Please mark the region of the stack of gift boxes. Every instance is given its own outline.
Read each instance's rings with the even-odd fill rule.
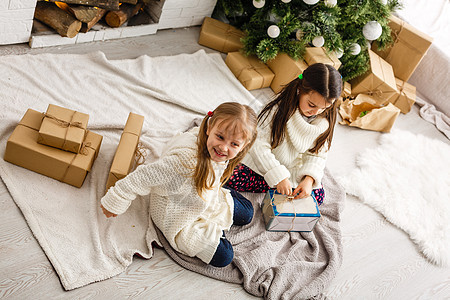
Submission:
[[[339,100],[342,124],[375,131],[389,132],[400,112],[407,114],[416,100],[416,88],[407,82],[432,43],[432,38],[423,33],[396,17],[391,15],[389,25],[392,31],[393,45],[384,51],[380,51],[375,47],[369,51],[370,63],[370,69],[364,74],[344,84],[342,96]],[[232,26],[211,18],[205,18],[200,34],[199,43],[203,45],[227,54],[225,62],[237,79],[249,90],[269,87],[276,93],[280,92],[284,86],[304,71],[310,65],[319,62],[332,65],[338,70],[341,64],[337,57],[332,53],[327,52],[323,47],[307,47],[303,59],[296,60],[284,53],[278,54],[276,58],[269,61],[265,64],[253,55],[247,56],[240,51],[243,46],[240,39],[246,34]],[[361,111],[362,108],[369,109]]]
[[[59,106],[50,104],[45,113],[39,112],[29,108],[8,139],[4,156],[4,160],[30,170],[79,188],[82,186],[98,155],[103,137],[87,129],[89,115]],[[127,175],[134,165],[136,150],[143,122],[143,117],[135,114],[130,113],[129,117],[117,149],[108,177],[107,188],[113,185],[119,179]]]

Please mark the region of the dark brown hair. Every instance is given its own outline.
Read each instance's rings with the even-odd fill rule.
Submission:
[[[257,134],[257,117],[253,109],[246,105],[243,105],[236,102],[226,102],[219,105],[214,111],[211,117],[207,115],[203,120],[199,130],[197,142],[198,149],[197,152],[197,164],[193,176],[194,183],[198,194],[202,196],[203,191],[207,189],[211,189],[215,179],[211,163],[211,158],[207,148],[207,141],[208,137],[207,133],[208,127],[212,128],[217,125],[218,126],[226,125],[225,130],[229,130],[234,134],[238,134],[242,133],[246,143],[244,147],[233,159],[229,160],[228,164],[221,179],[222,186],[230,177],[234,169],[244,157],[255,141]],[[211,174],[210,180],[208,181],[208,174]]]
[[[325,109],[320,115],[326,118],[329,123],[328,129],[317,138],[314,146],[309,151],[316,154],[327,141],[329,149],[333,135],[337,111],[337,98],[341,95],[342,87],[342,78],[339,72],[335,68],[330,65],[320,63],[316,63],[308,67],[303,73],[302,79],[297,77],[282,89],[275,97],[275,99],[268,103],[259,114],[258,119],[259,122],[264,122],[269,115],[271,110],[275,109],[271,123],[271,145],[272,149],[276,148],[285,138],[286,130],[286,124],[299,107],[299,102],[300,96],[308,93],[314,91],[323,96],[326,101],[332,105]]]

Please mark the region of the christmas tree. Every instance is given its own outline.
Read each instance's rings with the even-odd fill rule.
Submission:
[[[302,58],[306,47],[323,47],[329,52],[334,52],[343,64],[339,69],[345,81],[352,79],[364,73],[369,67],[369,59],[367,50],[373,41],[377,43],[378,48],[382,49],[392,44],[391,31],[388,25],[390,14],[395,10],[400,8],[399,0],[272,0],[218,0],[213,17],[231,24],[246,32],[246,36],[243,40],[244,51],[247,55],[255,53],[264,63],[276,57],[278,53],[284,52],[296,59]]]

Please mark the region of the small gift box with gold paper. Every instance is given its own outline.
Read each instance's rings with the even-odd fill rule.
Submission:
[[[379,104],[384,104],[390,101],[398,92],[392,66],[372,51],[368,49],[370,61],[370,69],[365,73],[359,76],[351,81],[351,93],[355,96],[362,93],[371,95]]]
[[[144,117],[130,112],[114,156],[107,180],[106,191],[118,181],[130,173],[139,158],[138,145],[141,132],[144,121]]]
[[[306,50],[305,54],[303,56],[304,59],[307,64],[310,65],[317,63],[319,63],[328,64],[332,66],[337,70],[341,65],[341,63],[337,57],[333,52],[329,52],[329,53],[322,47],[307,47]]]
[[[14,164],[77,187],[81,187],[97,156],[102,142],[102,136],[88,130],[84,142],[78,154],[37,143],[40,128],[45,115],[29,108],[24,116],[8,139],[4,156],[4,160]]]
[[[198,42],[199,44],[216,50],[225,53],[237,51],[243,47],[241,40],[245,34],[240,30],[230,25],[209,17],[205,17],[204,21],[202,25]]]
[[[414,104],[416,99],[416,87],[408,83],[397,78],[396,77],[396,81],[398,92],[398,93],[396,97],[392,98],[391,103],[392,103],[401,110],[401,112],[405,114],[409,112]]]
[[[394,42],[392,46],[382,51],[377,49],[376,43],[374,43],[373,50],[392,66],[396,77],[407,82],[432,44],[433,38],[395,16],[391,15],[389,19],[389,26],[391,29],[391,36]]]
[[[267,62],[267,64],[272,71],[275,75],[270,86],[275,93],[279,93],[282,89],[305,70],[308,66],[305,61],[300,59],[296,60],[292,58],[286,53],[279,53],[274,59]]]
[[[288,196],[280,194],[275,190],[270,189],[266,194],[262,204],[262,210],[267,231],[286,231],[311,232],[321,216],[316,199],[311,194],[309,197],[298,199],[293,199]]]
[[[243,85],[247,90],[251,90],[269,87],[275,75],[267,66],[254,55],[246,56],[240,52],[230,52],[227,56],[225,62],[229,68],[236,77]]]
[[[384,105],[379,104],[375,99],[368,95],[360,94],[353,100],[343,101],[339,108],[339,112],[342,118],[341,124],[368,130],[384,132],[390,132],[393,125],[401,110],[391,103]]]
[[[89,119],[89,115],[55,105],[49,104],[40,128],[39,129],[39,136],[38,141],[39,143],[75,153],[78,153],[85,138],[87,125]]]

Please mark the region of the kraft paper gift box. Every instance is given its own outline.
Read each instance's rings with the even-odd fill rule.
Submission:
[[[201,45],[211,48],[224,53],[232,52],[237,51],[243,47],[241,40],[245,35],[244,32],[238,29],[231,25],[227,24],[215,19],[209,17],[205,17],[204,21],[201,27],[198,43]]]
[[[390,132],[393,125],[401,110],[389,102],[387,105],[381,105],[374,99],[370,95],[360,94],[353,100],[347,100],[342,103],[339,108],[339,112],[342,118],[341,124],[368,130],[384,132]]]
[[[229,52],[226,58],[225,62],[229,68],[236,77],[243,85],[247,90],[251,90],[269,87],[275,75],[267,66],[254,55],[246,56],[239,52]]]
[[[136,161],[136,153],[142,128],[144,121],[144,117],[140,115],[132,113],[129,113],[129,115],[123,131],[117,148],[114,156],[107,180],[106,191],[118,181],[128,175],[133,168]]]
[[[416,99],[416,87],[408,83],[397,78],[396,77],[396,81],[398,92],[398,94],[391,101],[392,105],[393,104],[401,110],[401,112],[405,114],[409,112],[414,104]]]
[[[308,232],[312,231],[314,227],[320,218],[320,213],[317,202],[312,195],[302,199],[288,199],[288,196],[280,194],[275,190],[269,190],[263,199],[262,210],[267,231],[291,231]]]
[[[267,64],[272,71],[275,75],[270,86],[275,93],[279,93],[283,88],[304,71],[308,66],[302,59],[296,60],[292,58],[286,53],[279,53],[274,59],[267,62]]]
[[[77,154],[38,143],[38,132],[44,117],[44,113],[38,112],[29,108],[24,116],[8,139],[4,156],[4,160],[30,170],[58,180],[77,187],[81,187],[97,156],[100,148],[103,137],[91,131],[87,131],[86,137],[79,154]]]
[[[370,61],[370,68],[366,73],[359,76],[351,81],[351,93],[355,96],[362,93],[371,95],[379,104],[384,104],[390,101],[398,92],[392,66],[371,50],[368,49]]]
[[[395,76],[396,77],[404,81],[408,81],[420,62],[426,54],[432,43],[433,39],[432,37],[420,31],[414,27],[395,16],[391,15],[389,19],[389,26],[391,29],[391,36],[394,42],[393,42],[392,46],[382,51],[377,49],[376,43],[374,43],[373,50],[385,60],[392,65]]]
[[[310,65],[317,63],[321,63],[328,64],[332,66],[337,70],[341,65],[341,63],[337,57],[333,52],[328,53],[323,47],[306,47],[306,50],[304,55],[303,56],[304,59],[307,64]]]
[[[49,104],[40,128],[39,129],[39,137],[38,141],[39,143],[75,153],[79,152],[87,131],[86,131],[89,115],[55,105]]]

